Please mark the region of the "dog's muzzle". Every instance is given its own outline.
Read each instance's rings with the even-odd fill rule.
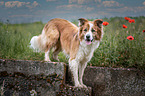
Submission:
[[[93,38],[90,38],[92,37],[88,34],[87,33],[86,38],[85,40],[87,45],[89,45],[93,42]]]

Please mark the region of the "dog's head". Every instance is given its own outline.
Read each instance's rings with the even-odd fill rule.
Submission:
[[[87,19],[81,18],[79,20],[79,37],[80,41],[84,41],[83,40],[85,41],[87,45],[89,45],[93,42],[97,41],[98,39],[100,41],[102,37],[103,33],[103,25],[102,27],[103,20],[101,19],[97,19],[93,21],[88,21]]]

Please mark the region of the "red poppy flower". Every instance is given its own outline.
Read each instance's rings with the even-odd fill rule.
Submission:
[[[124,19],[129,21],[131,19],[128,17],[124,17]]]
[[[127,28],[127,26],[123,24],[123,28]]]
[[[109,25],[109,23],[107,22],[103,22],[104,27],[105,26]]]
[[[142,31],[145,32],[145,30]]]
[[[131,19],[127,22],[131,23],[135,23],[135,20],[133,19]]]
[[[132,20],[131,19],[127,22],[132,23]]]
[[[127,39],[130,40],[134,40],[133,36],[128,36]]]
[[[132,19],[132,23],[135,23],[135,19]]]

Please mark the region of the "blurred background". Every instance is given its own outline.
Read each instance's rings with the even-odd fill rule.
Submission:
[[[104,36],[98,49],[96,50],[92,59],[88,65],[92,66],[107,67],[132,68],[135,68],[141,70],[145,70],[145,32],[142,30],[145,30],[145,1],[143,0],[135,1],[137,0],[78,0],[34,0],[16,0],[18,1],[12,0],[0,0],[0,59],[11,59],[34,60],[44,60],[44,53],[35,53],[29,48],[29,44],[30,40],[33,36],[41,34],[41,32],[44,26],[50,19],[55,18],[61,18],[66,19],[77,25],[78,25],[78,19],[83,17],[91,20],[98,19],[102,18],[104,22],[110,23],[106,26],[104,26]],[[59,56],[60,61],[63,62],[68,63],[68,60],[63,53],[60,53]],[[128,17],[135,22],[128,22],[130,21],[123,18]],[[131,36],[135,39],[131,40],[127,39],[128,36]],[[127,26],[127,28],[123,28],[123,24]]]

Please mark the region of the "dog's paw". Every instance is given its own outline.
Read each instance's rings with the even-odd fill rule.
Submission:
[[[50,57],[49,59],[48,57],[44,59],[44,61],[49,62],[51,62]]]
[[[80,84],[76,84],[78,85],[75,85],[75,87],[82,88],[84,87]]]
[[[74,87],[83,88],[87,88],[87,86],[83,84],[79,84]]]
[[[82,88],[87,88],[87,86],[83,84],[80,85],[84,87]]]

